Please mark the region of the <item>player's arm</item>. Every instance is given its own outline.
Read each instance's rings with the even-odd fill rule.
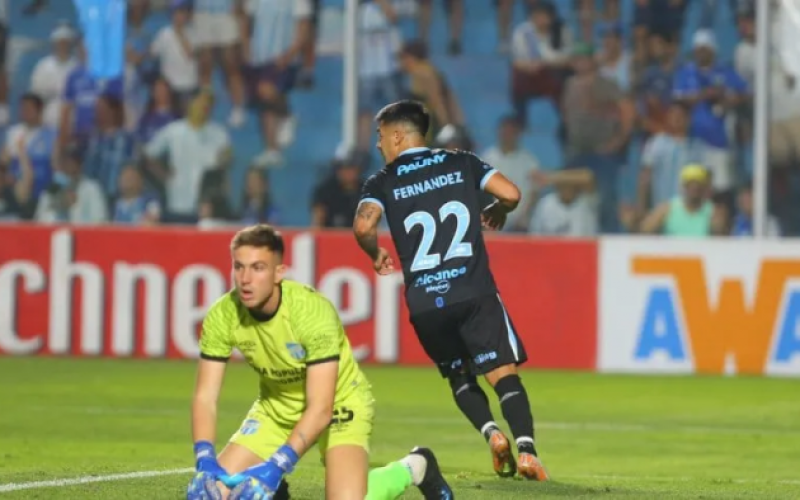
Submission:
[[[216,437],[217,407],[228,360],[233,348],[230,338],[230,315],[236,313],[229,310],[231,306],[223,300],[212,307],[204,321],[200,341],[200,357],[196,382],[192,403],[192,433],[197,472],[206,472],[217,477],[227,473],[217,463],[214,444]]]
[[[322,433],[330,424],[333,414],[333,408],[339,368],[339,357],[335,356],[308,364],[306,377],[306,407],[300,420],[296,425],[287,443],[300,457],[314,444]]]
[[[510,212],[517,208],[521,199],[521,193],[518,187],[498,170],[492,168],[486,173],[481,181],[481,186],[483,190],[494,197],[499,205],[507,212]]]
[[[377,257],[379,252],[378,239],[378,228],[383,212],[383,206],[377,199],[365,198],[360,201],[356,213],[353,224],[353,229],[357,242],[364,252],[374,261]]]

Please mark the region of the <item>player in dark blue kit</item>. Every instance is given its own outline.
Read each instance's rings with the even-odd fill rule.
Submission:
[[[423,105],[415,101],[401,101],[385,107],[377,116],[379,147],[387,166],[366,181],[354,222],[354,231],[359,244],[372,260],[376,272],[386,275],[394,271],[393,263],[388,251],[378,246],[378,225],[384,213],[404,272],[406,296],[412,323],[423,348],[449,382],[458,407],[488,442],[493,455],[495,471],[502,476],[520,475],[530,479],[547,480],[548,476],[537,455],[534,443],[533,422],[528,396],[517,372],[517,365],[526,361],[527,356],[500,297],[491,272],[481,228],[500,229],[521,199],[519,189],[504,176],[472,153],[448,150],[431,150],[424,145],[430,119]],[[477,375],[483,375],[496,392],[504,415],[515,438],[518,450],[518,465],[513,456],[508,440],[494,421],[485,392],[478,386]],[[486,208],[482,207],[483,191],[497,200]]]

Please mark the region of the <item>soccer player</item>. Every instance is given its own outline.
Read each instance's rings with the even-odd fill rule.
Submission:
[[[309,448],[317,442],[326,468],[326,498],[346,500],[393,499],[413,482],[428,499],[447,500],[453,496],[429,449],[416,449],[401,461],[368,473],[369,439],[372,431],[374,407],[370,386],[355,360],[342,324],[333,305],[313,288],[284,279],[286,267],[283,263],[284,243],[280,234],[268,225],[257,225],[239,231],[232,240],[231,247],[235,288],[212,305],[204,321],[200,341],[200,358],[192,408],[192,428],[197,473],[187,491],[188,499],[221,498],[212,492],[224,478],[253,479],[274,493]],[[228,360],[235,347],[260,377],[260,393],[241,426],[217,458],[215,451],[217,404]]]
[[[528,396],[517,372],[517,366],[527,360],[526,353],[500,297],[491,272],[481,230],[483,225],[492,229],[501,229],[507,216],[519,203],[520,190],[503,175],[473,154],[461,151],[433,150],[425,147],[425,137],[431,120],[423,105],[415,101],[399,101],[384,108],[377,115],[378,146],[387,165],[366,181],[354,221],[354,231],[359,244],[371,259],[378,274],[392,273],[394,264],[387,250],[378,246],[378,225],[384,212],[403,269],[410,319],[422,346],[450,384],[457,406],[487,441],[493,454],[495,472],[502,476],[511,476],[516,472],[528,479],[546,480],[548,476],[538,457],[534,443],[533,422]],[[483,375],[497,394],[503,414],[516,440],[519,461],[516,465],[507,439],[494,421],[486,395],[477,382],[477,375]],[[482,210],[482,191],[498,200]]]

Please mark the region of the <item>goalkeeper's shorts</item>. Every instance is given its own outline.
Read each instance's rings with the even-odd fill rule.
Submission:
[[[374,402],[370,391],[359,391],[334,408],[334,415],[330,425],[319,438],[318,445],[323,462],[327,450],[337,446],[350,445],[362,447],[369,453],[369,444],[373,428],[374,410]],[[263,411],[259,405],[255,404],[248,414],[240,427],[229,442],[243,446],[264,460],[268,459],[279,447],[285,444],[294,427],[278,424]]]

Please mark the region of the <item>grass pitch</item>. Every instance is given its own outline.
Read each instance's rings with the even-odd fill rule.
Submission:
[[[531,394],[537,425],[537,445],[554,481],[544,484],[496,478],[486,446],[454,406],[448,387],[433,368],[366,367],[378,404],[371,463],[377,466],[401,457],[415,444],[433,447],[458,499],[589,498],[616,499],[661,498],[800,499],[800,381],[785,379],[600,376],[595,374],[525,372],[522,377]],[[173,471],[192,466],[189,408],[195,368],[192,362],[0,358],[0,499],[180,499],[191,474]],[[240,423],[257,392],[257,376],[245,365],[231,364],[220,406],[219,443],[224,443]],[[323,499],[323,472],[315,450],[305,457],[289,481],[294,499]],[[64,486],[29,485],[35,482],[129,473],[144,471],[169,471],[169,475]],[[495,407],[495,417],[502,422],[501,412]],[[415,491],[405,498],[421,498]]]

